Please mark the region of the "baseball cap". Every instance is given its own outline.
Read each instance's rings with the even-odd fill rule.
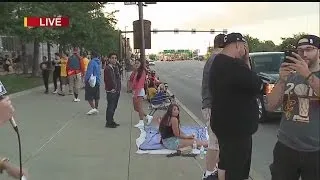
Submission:
[[[227,34],[224,39],[224,47],[232,43],[239,42],[245,42],[245,43],[247,42],[242,35],[243,34],[237,33],[229,33],[231,34]]]
[[[214,48],[223,48],[224,46],[224,40],[226,35],[224,34],[219,34],[215,36],[214,41]]]
[[[320,49],[320,38],[318,36],[312,35],[304,35],[298,40],[297,45],[297,47],[303,45],[310,45],[314,46],[319,49]]]

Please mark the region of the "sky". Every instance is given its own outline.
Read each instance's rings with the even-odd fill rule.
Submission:
[[[281,43],[281,37],[289,37],[300,32],[310,33],[319,36],[320,32],[320,11],[320,3],[312,2],[218,2],[159,2],[156,4],[151,4],[144,8],[144,19],[151,21],[151,29],[172,30],[176,28],[180,29],[189,30],[193,29],[200,30],[208,30],[213,29],[220,31],[227,28],[228,32],[239,32],[243,34],[248,34],[261,40],[271,40],[276,44]],[[177,34],[171,33],[158,33],[152,35],[152,40],[151,49],[146,50],[146,53],[156,53],[168,49],[199,49],[201,54],[205,54],[208,46],[213,44],[213,40],[216,34],[204,33],[198,33],[194,34],[188,33],[181,33]],[[118,22],[116,27],[123,31],[125,30],[129,31],[133,30],[132,22],[138,19],[138,5],[126,5],[122,2],[117,2],[112,4],[107,4],[105,8],[105,12],[109,12],[113,10],[120,10],[116,15]],[[133,34],[126,34],[130,39],[131,48],[133,46]]]

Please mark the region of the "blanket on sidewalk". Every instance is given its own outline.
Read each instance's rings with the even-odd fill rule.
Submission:
[[[141,131],[140,136],[136,139],[136,143],[138,150],[136,153],[141,154],[169,154],[174,152],[176,151],[166,149],[160,142],[161,137],[157,127],[149,126],[145,126],[145,128],[139,130]],[[194,133],[195,134],[197,139],[202,140],[208,140],[208,134],[206,128],[197,126],[184,126],[180,128],[186,135],[190,135]],[[199,153],[199,149],[198,152],[196,153]]]

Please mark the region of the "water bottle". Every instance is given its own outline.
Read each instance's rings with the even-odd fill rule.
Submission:
[[[192,149],[194,155],[195,153],[196,155],[197,145],[196,141],[195,140],[193,143],[193,151]]]
[[[208,129],[209,128],[205,127],[206,139],[209,141]]]
[[[200,159],[204,159],[205,157],[205,151],[204,146],[201,146],[200,151]]]

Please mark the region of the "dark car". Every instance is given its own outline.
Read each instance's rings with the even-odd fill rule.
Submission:
[[[271,92],[276,82],[278,81],[279,77],[279,68],[285,57],[284,52],[257,52],[255,53],[251,53],[249,54],[250,58],[250,61],[253,72],[254,71],[260,76],[264,83],[263,95],[257,99],[259,107],[259,112],[260,112],[259,116],[259,120],[260,122],[264,122],[268,120],[270,118],[280,118],[282,113],[282,107],[281,107],[276,110],[272,112],[267,111],[265,108],[266,99],[266,95]]]

